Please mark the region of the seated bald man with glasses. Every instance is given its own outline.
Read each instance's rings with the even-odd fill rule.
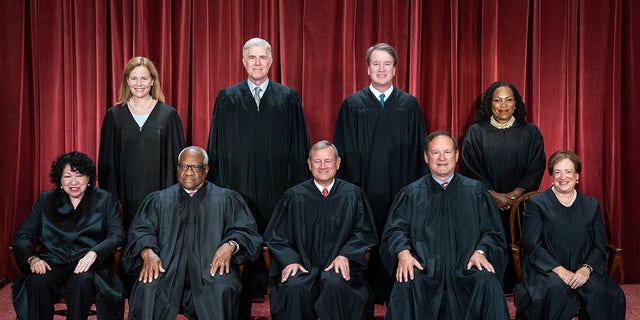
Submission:
[[[123,265],[128,272],[139,277],[133,288],[129,302],[129,319],[175,319],[180,312],[191,319],[237,319],[239,295],[242,287],[239,278],[238,265],[247,260],[255,260],[261,250],[262,240],[255,221],[244,200],[237,192],[223,188],[205,180],[208,172],[208,154],[201,147],[191,146],[182,150],[178,157],[177,173],[179,183],[166,189],[151,193],[142,203],[129,229],[128,240],[123,256]]]

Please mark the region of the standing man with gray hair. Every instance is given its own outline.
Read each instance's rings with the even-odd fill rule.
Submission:
[[[242,52],[242,62],[249,78],[233,86],[221,90],[217,96],[212,117],[207,151],[211,160],[209,180],[219,185],[230,188],[242,194],[249,206],[257,222],[260,233],[264,231],[276,203],[287,189],[307,179],[308,173],[305,165],[309,146],[309,138],[300,98],[295,91],[268,78],[268,74],[272,63],[272,53],[270,44],[262,38],[252,38],[245,43]],[[259,281],[258,274],[262,273],[266,281],[266,267],[262,259],[255,264],[246,265],[243,274],[243,292],[240,315],[241,319],[250,316],[250,299],[263,296],[265,290]]]

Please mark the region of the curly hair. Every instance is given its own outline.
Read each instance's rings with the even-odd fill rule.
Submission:
[[[96,177],[96,166],[92,159],[87,155],[77,151],[67,153],[63,154],[58,157],[52,162],[50,174],[50,180],[56,187],[56,189],[60,189],[63,171],[66,165],[69,165],[73,171],[87,176],[89,185],[95,185]]]
[[[514,96],[516,100],[515,109],[513,115],[518,123],[522,124],[526,123],[525,117],[526,113],[525,105],[523,101],[521,96],[515,86],[507,82],[497,81],[499,82],[495,82],[488,87],[485,92],[482,100],[479,107],[475,120],[476,123],[484,123],[489,122],[492,115],[493,115],[492,108],[492,102],[493,94],[495,90],[501,87],[509,87],[513,92]]]

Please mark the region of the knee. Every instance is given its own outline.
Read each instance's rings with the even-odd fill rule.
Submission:
[[[327,290],[338,290],[346,286],[347,284],[346,280],[342,276],[340,273],[336,273],[331,271],[327,272],[323,272],[320,280],[321,282],[321,287]]]

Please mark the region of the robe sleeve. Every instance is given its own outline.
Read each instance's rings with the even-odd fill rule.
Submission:
[[[480,238],[475,249],[484,251],[489,261],[494,267],[499,278],[502,279],[507,263],[508,258],[507,251],[507,244],[500,214],[496,205],[488,191],[484,189],[480,191],[479,207],[483,207],[481,211],[485,213],[480,215]]]
[[[28,258],[37,254],[36,247],[42,226],[42,218],[44,211],[44,206],[46,202],[44,199],[43,195],[41,195],[32,208],[30,213],[27,217],[18,231],[14,235],[13,249],[18,265],[22,272],[29,269],[27,261]]]
[[[113,193],[117,193],[117,172],[118,168],[116,167],[118,155],[116,126],[114,116],[112,110],[106,112],[101,128],[98,165],[98,176],[99,184],[101,188]]]
[[[185,141],[182,123],[177,111],[170,106],[171,110],[171,114],[167,120],[166,129],[166,137],[163,139],[165,144],[163,148],[166,151],[162,153],[162,157],[166,157],[161,164],[163,166],[161,173],[164,177],[161,181],[163,184],[162,188],[166,188],[175,184],[178,182],[176,173],[176,169],[178,162],[177,158],[180,152],[185,147]]]
[[[394,201],[389,212],[389,216],[386,222],[381,240],[380,251],[380,256],[384,267],[389,274],[394,274],[398,260],[397,254],[404,250],[409,250],[415,257],[415,253],[412,249],[411,244],[411,216],[413,212],[413,202],[409,188],[405,187],[399,192]]]
[[[472,125],[469,129],[465,137],[462,150],[462,157],[466,176],[481,181],[488,189],[492,189],[490,182],[487,178],[489,175],[486,171],[487,166],[485,160],[485,156],[481,146],[479,143],[483,139],[479,136],[481,131],[480,127],[476,125]]]
[[[606,237],[604,227],[602,220],[600,208],[596,200],[589,199],[596,203],[592,206],[588,206],[595,212],[589,215],[593,217],[591,224],[591,230],[593,242],[591,250],[583,263],[590,265],[597,274],[604,275],[607,261],[606,252]]]
[[[228,223],[225,227],[223,242],[228,242],[230,239],[236,241],[240,247],[240,251],[235,254],[232,258],[235,263],[240,264],[247,260],[255,261],[261,252],[263,240],[259,233],[256,222],[247,205],[239,193],[229,190],[230,195],[227,199],[228,203],[227,208],[229,209],[227,213],[229,216]]]
[[[288,135],[290,139],[289,144],[290,147],[288,163],[290,168],[288,177],[287,186],[293,186],[305,180],[309,177],[309,171],[307,165],[308,152],[310,148],[310,142],[304,114],[300,98],[292,89],[292,93],[288,95],[287,102],[292,113],[291,118],[293,122],[291,125],[292,134]]]
[[[543,138],[538,128],[531,124],[529,124],[530,128],[528,138],[529,136],[529,151],[528,153],[529,157],[527,169],[524,175],[518,180],[517,185],[529,191],[536,191],[539,189],[541,181],[545,171],[546,165],[546,158],[544,150],[544,145]]]
[[[129,228],[128,239],[122,257],[122,263],[126,272],[130,274],[136,274],[142,266],[143,261],[139,254],[146,248],[152,248],[158,255],[160,247],[157,235],[158,231],[159,218],[158,214],[159,208],[156,197],[156,193],[153,193],[145,198],[133,220]]]
[[[274,209],[271,219],[264,233],[265,243],[269,248],[272,258],[272,265],[270,271],[270,276],[279,276],[283,268],[288,265],[294,263],[302,264],[302,260],[296,249],[296,244],[289,239],[295,239],[293,222],[295,221],[292,211],[294,207],[291,194],[288,190],[283,196]]]
[[[123,243],[125,236],[125,231],[116,206],[116,199],[114,195],[104,192],[107,196],[105,208],[105,216],[104,220],[106,228],[106,235],[103,241],[99,243],[91,249],[97,254],[97,259],[101,265],[110,261],[116,248]]]
[[[360,163],[364,163],[358,150],[358,140],[356,135],[358,123],[357,118],[351,113],[352,107],[348,97],[342,104],[336,120],[334,136],[334,143],[342,158],[340,170],[338,172],[338,176],[356,185],[361,186],[362,182],[360,178],[362,176]]]
[[[225,88],[224,90],[219,91],[214,104],[214,110],[213,110],[208,139],[207,150],[209,157],[209,164],[210,170],[207,179],[212,182],[220,186],[228,187],[227,179],[223,176],[229,170],[226,168],[221,168],[222,162],[218,162],[220,158],[219,154],[223,151],[221,149],[223,145],[220,141],[224,138],[221,135],[220,121],[221,115],[229,105],[229,100],[227,94],[225,94]]]
[[[358,195],[358,200],[354,205],[356,206],[355,213],[357,218],[351,238],[340,248],[338,255],[342,255],[349,259],[353,270],[362,270],[367,269],[368,266],[364,254],[368,248],[372,248],[378,244],[378,238],[373,218],[373,212],[363,192],[359,190]]]
[[[522,236],[528,260],[535,267],[544,272],[549,272],[554,268],[561,265],[561,264],[548,250],[544,242],[543,233],[543,218],[545,209],[542,203],[538,201],[532,201],[531,199],[527,199],[526,209],[522,216],[523,232]]]

